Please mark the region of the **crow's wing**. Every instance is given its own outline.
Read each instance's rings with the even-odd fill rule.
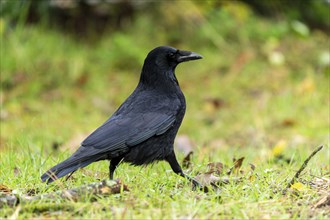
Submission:
[[[121,115],[113,116],[84,140],[81,145],[81,154],[83,150],[88,155],[105,154],[116,155],[127,151],[130,147],[138,144],[155,135],[160,135],[166,132],[173,124],[176,118],[176,114],[169,114],[153,112],[131,115],[125,117]]]
[[[171,99],[165,96],[156,96],[148,91],[141,91],[137,89],[133,93],[109,119],[86,138],[81,144],[80,148],[69,158],[53,167],[41,177],[43,181],[49,182],[53,181],[53,176],[59,178],[64,176],[95,161],[114,158],[124,154],[129,151],[129,148],[141,143],[151,137],[156,135],[160,135],[164,133],[174,125],[178,111],[180,108],[179,100]]]
[[[176,119],[175,114],[171,115],[169,114],[148,112],[150,113],[138,114],[133,117],[118,115],[113,116],[101,126],[97,129],[83,141],[80,148],[68,159],[58,164],[41,176],[42,180],[51,183],[55,178],[60,178],[95,161],[103,159],[108,159],[109,157],[116,157],[128,151],[130,147],[140,143],[155,135],[160,135],[164,133],[172,126]]]

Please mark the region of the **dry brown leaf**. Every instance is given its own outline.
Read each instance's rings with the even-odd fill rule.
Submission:
[[[228,172],[227,170],[227,175],[233,174],[232,173],[233,171],[237,171],[235,172],[238,173],[242,165],[243,161],[245,158],[246,157],[242,157],[236,160],[234,157],[233,160],[234,163],[233,167],[230,168]]]
[[[234,165],[235,169],[240,169],[242,165],[243,161],[245,158],[246,157],[242,157],[238,159],[239,160],[234,161]]]
[[[249,164],[250,166],[252,171],[254,171],[256,167],[255,166],[254,164],[250,163]]]
[[[102,194],[107,194],[111,193],[111,189],[108,187],[102,187],[104,188],[100,188],[101,195]]]
[[[193,151],[190,151],[184,158],[182,163],[182,167],[186,169],[191,167],[192,165],[191,159],[193,154]]]
[[[2,184],[0,184],[0,193],[9,194],[13,191],[8,187]]]
[[[223,173],[224,166],[223,163],[219,162],[210,162],[212,163],[208,163],[207,168],[208,168],[208,172],[213,173],[215,173],[219,175]]]

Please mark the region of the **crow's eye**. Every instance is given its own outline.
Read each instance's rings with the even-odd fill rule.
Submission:
[[[171,53],[167,56],[169,56],[169,58],[174,59],[175,57],[175,53]]]

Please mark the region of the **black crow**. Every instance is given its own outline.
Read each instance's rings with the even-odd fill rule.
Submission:
[[[145,165],[157,161],[164,160],[168,162],[175,173],[187,178],[195,185],[199,185],[197,181],[184,174],[176,158],[173,146],[175,137],[183,119],[186,108],[185,98],[179,86],[175,73],[175,68],[179,63],[191,60],[201,59],[202,56],[193,52],[185,51],[166,46],[162,46],[154,49],[148,54],[144,62],[139,82],[135,90],[109,119],[86,138],[81,144],[80,148],[70,157],[49,170],[41,176],[42,181],[49,183],[68,174],[99,160],[110,160],[109,173],[110,179],[113,179],[113,175],[116,168],[121,161],[130,163],[133,165]]]

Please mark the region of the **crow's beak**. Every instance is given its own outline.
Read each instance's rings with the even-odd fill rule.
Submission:
[[[193,52],[180,50],[178,53],[179,56],[177,58],[177,62],[179,63],[187,61],[192,60],[202,59],[203,58],[202,56],[198,54]]]

